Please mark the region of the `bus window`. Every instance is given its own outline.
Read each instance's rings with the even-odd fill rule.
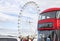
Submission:
[[[58,19],[59,17],[60,19],[60,11],[57,11],[57,15],[56,13]]]
[[[47,18],[50,18],[48,15]]]
[[[45,16],[42,16],[41,19],[45,19]]]
[[[49,26],[49,28],[53,27],[53,24],[51,23],[45,23],[43,24],[38,24],[38,28],[48,28]]]
[[[49,12],[40,14],[39,20],[40,19],[41,20],[51,18],[56,18],[56,11],[52,11],[54,12]]]
[[[41,15],[39,15],[39,19],[37,20],[41,20]]]

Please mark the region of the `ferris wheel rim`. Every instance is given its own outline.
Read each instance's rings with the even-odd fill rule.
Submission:
[[[40,12],[39,7],[37,3],[33,1],[30,1],[28,2],[23,5],[21,11],[20,9],[21,13],[25,8],[26,5],[26,8],[28,4],[29,5],[33,3],[36,7],[38,10],[38,12],[39,10]]]
[[[19,15],[20,13],[20,16],[25,8],[25,6],[28,7],[26,6],[30,6],[28,5],[32,3],[36,6],[38,13],[40,11],[39,8],[38,4],[37,3],[33,1],[30,1],[26,3],[25,4],[24,6],[23,4],[22,10],[21,8]],[[19,19],[18,21],[20,21]],[[21,30],[17,30],[19,31]],[[22,32],[18,32],[20,33]],[[19,16],[19,18],[20,18],[20,17]]]

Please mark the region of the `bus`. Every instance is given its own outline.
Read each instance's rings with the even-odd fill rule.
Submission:
[[[49,8],[45,10],[44,10],[39,14],[38,27],[38,41],[47,41],[48,38],[49,40],[50,41],[60,41],[60,8],[56,7],[57,8]]]

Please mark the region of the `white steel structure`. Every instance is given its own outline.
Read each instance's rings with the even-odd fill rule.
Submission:
[[[20,11],[18,18],[18,35],[19,37],[24,36],[29,36],[27,35],[32,36],[34,37],[35,34],[37,34],[37,25],[39,12],[40,12],[38,4],[36,4],[36,2],[31,1],[26,3],[25,4]],[[23,30],[24,30],[24,31],[23,32]]]

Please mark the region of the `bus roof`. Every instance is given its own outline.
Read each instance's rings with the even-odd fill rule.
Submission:
[[[43,13],[55,11],[60,11],[60,8],[49,8],[45,10],[41,13]]]

